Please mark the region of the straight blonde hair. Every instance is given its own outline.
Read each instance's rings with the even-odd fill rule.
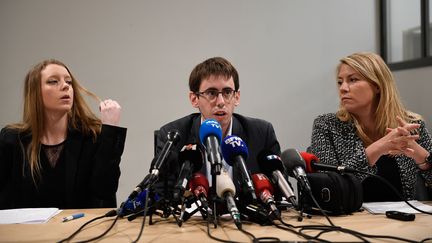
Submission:
[[[358,52],[341,59],[336,71],[339,73],[341,65],[345,64],[351,67],[361,75],[368,81],[379,88],[378,105],[375,114],[376,131],[380,137],[385,136],[387,128],[395,128],[399,125],[396,119],[397,115],[407,122],[411,122],[421,120],[421,116],[406,109],[402,103],[392,74],[388,67],[380,56],[374,53],[366,52]],[[356,127],[358,135],[367,146],[374,142],[367,136],[362,127],[354,116],[348,112],[340,105],[337,116],[341,121],[352,121]]]
[[[44,129],[44,107],[41,92],[41,71],[45,69],[48,65],[53,64],[64,66],[72,78],[72,86],[74,93],[72,109],[68,113],[68,127],[78,130],[85,135],[91,135],[95,140],[101,129],[101,121],[91,110],[82,96],[83,93],[101,101],[96,95],[84,88],[74,77],[67,66],[63,63],[55,59],[47,59],[37,64],[29,70],[25,78],[23,115],[22,122],[8,125],[9,128],[18,130],[19,134],[31,134],[31,141],[25,152],[23,144],[23,158],[28,158],[31,175],[34,183],[36,184],[41,175],[41,164],[40,159],[41,139]]]

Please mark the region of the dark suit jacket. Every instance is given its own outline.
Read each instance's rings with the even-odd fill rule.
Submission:
[[[103,125],[101,131],[95,142],[92,136],[85,136],[78,131],[70,129],[67,136],[64,147],[64,154],[66,170],[66,186],[64,196],[65,208],[116,207],[116,193],[118,186],[118,182],[120,175],[120,169],[119,165],[123,151],[126,134],[126,128]],[[31,134],[19,134],[17,131],[5,128],[0,131],[0,208],[35,207],[35,202],[31,200],[38,195],[38,191],[33,182],[31,176],[27,157],[24,152],[31,140]]]
[[[192,114],[169,123],[160,128],[157,138],[156,145],[156,155],[162,150],[163,146],[167,140],[167,135],[170,130],[177,129],[180,133],[181,139],[173,149],[168,158],[161,169],[159,182],[155,187],[159,193],[165,189],[172,187],[178,175],[179,170],[178,153],[185,144],[195,143],[200,145],[199,132],[201,124],[201,114],[197,113]],[[251,174],[259,172],[257,160],[257,155],[263,150],[270,150],[275,154],[280,155],[280,146],[275,134],[273,127],[269,122],[259,119],[247,117],[234,113],[233,116],[232,134],[241,138],[247,144],[249,155],[246,161],[246,165]],[[201,170],[206,175],[205,163]]]

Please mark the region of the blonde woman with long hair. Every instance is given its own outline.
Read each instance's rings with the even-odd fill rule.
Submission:
[[[382,176],[388,181],[407,199],[412,199],[417,174],[420,172],[428,184],[432,186],[432,147],[431,136],[426,128],[421,116],[406,109],[401,102],[392,73],[379,55],[372,53],[356,53],[341,59],[337,69],[337,84],[339,92],[340,105],[338,113],[324,114],[314,120],[311,145],[308,150],[318,156],[322,163],[334,165],[342,165]],[[363,174],[356,174],[362,181],[363,187],[364,201],[397,201],[402,200],[388,186],[372,177],[368,177]]]
[[[67,66],[58,60],[48,59],[37,64],[26,74],[24,88],[24,106],[22,122],[8,125],[0,131],[0,208],[48,207],[71,208],[116,207],[116,194],[120,172],[119,166],[126,136],[126,128],[119,127],[121,108],[117,102],[109,99],[99,103],[100,118],[94,114],[86,103],[82,95],[85,94],[97,99],[96,95],[86,90],[74,77]]]

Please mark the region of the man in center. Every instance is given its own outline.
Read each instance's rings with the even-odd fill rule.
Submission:
[[[259,169],[257,161],[257,154],[264,150],[270,151],[277,155],[280,155],[280,146],[275,134],[272,124],[264,120],[243,116],[234,112],[235,108],[240,104],[239,76],[237,71],[229,61],[221,57],[214,57],[206,60],[195,67],[192,71],[189,78],[189,99],[193,107],[198,109],[199,113],[194,113],[171,122],[161,127],[158,133],[156,144],[156,154],[160,153],[167,139],[168,132],[175,129],[179,131],[181,138],[163,166],[159,180],[156,186],[156,190],[160,193],[165,190],[163,194],[168,193],[177,179],[180,166],[178,162],[178,154],[182,147],[187,144],[200,144],[200,139],[199,134],[201,123],[207,119],[215,119],[221,125],[222,131],[222,139],[230,135],[234,135],[240,137],[248,147],[249,155],[246,161],[246,166],[251,174],[258,173]],[[211,187],[211,182],[210,163],[204,158],[203,164],[201,171],[208,179]],[[222,161],[222,169],[228,172],[232,178],[232,168],[224,161]]]

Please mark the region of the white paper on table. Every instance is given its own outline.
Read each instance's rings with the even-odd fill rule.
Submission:
[[[364,208],[368,211],[373,214],[383,214],[387,211],[391,211],[391,210],[403,212],[408,213],[422,213],[418,211],[409,206],[406,202],[402,201],[397,201],[399,202],[375,202],[363,203],[363,208]],[[417,208],[418,208],[424,211],[431,212],[432,212],[432,206],[427,205],[416,200],[410,200],[412,201],[407,201],[411,204]]]
[[[12,224],[21,223],[30,224],[45,223],[54,216],[63,211],[56,208],[21,208],[19,209],[14,209],[0,210],[0,224]]]

